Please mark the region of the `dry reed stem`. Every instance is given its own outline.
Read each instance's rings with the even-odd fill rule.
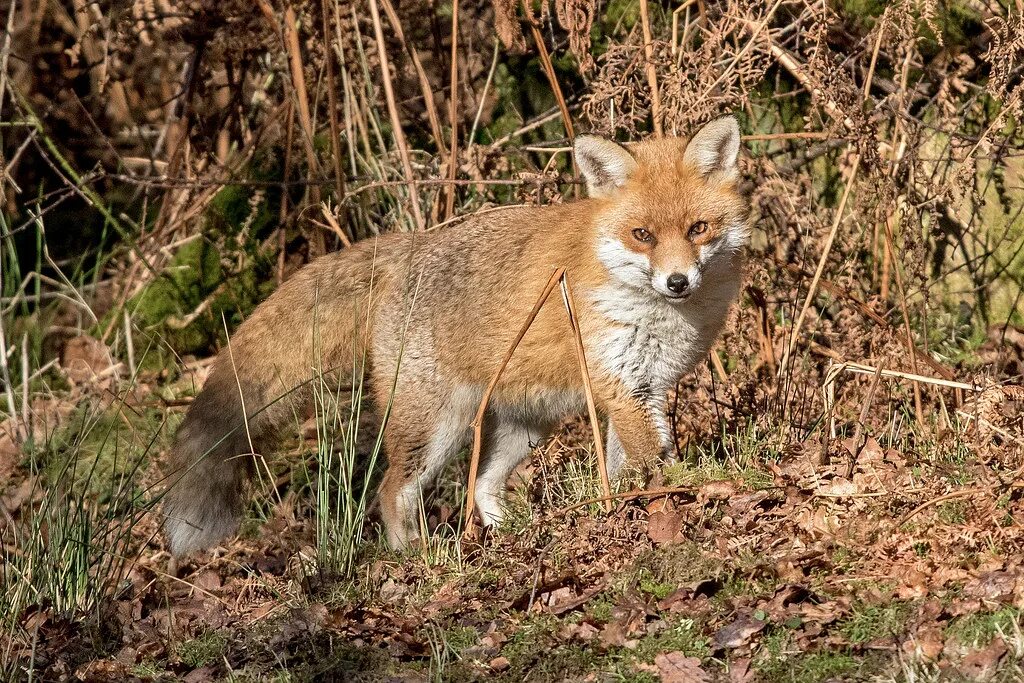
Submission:
[[[457,167],[458,141],[458,34],[459,0],[453,0],[452,11],[451,40],[450,75],[449,115],[450,133],[450,150],[448,166],[448,180],[455,180]],[[456,189],[454,185],[449,185],[447,189],[446,198],[444,220],[451,218],[453,212]]]
[[[291,79],[297,106],[298,119],[303,132],[303,141],[308,164],[311,172],[319,172],[319,165],[313,143],[314,139],[314,133],[307,89],[305,81],[301,49],[297,27],[297,18],[292,5],[288,4],[285,8],[283,29],[286,49],[288,56]],[[319,187],[313,186],[310,191],[312,203],[319,204]],[[320,248],[318,253],[323,253],[324,248]]]
[[[430,82],[417,51],[406,39],[403,28],[391,0],[381,0],[383,8],[394,31],[396,36],[406,49],[416,72],[424,102],[430,128],[439,152],[444,155],[447,151],[435,100]]]
[[[332,18],[328,10],[328,3],[332,0],[321,0],[321,11],[323,36],[326,43],[324,57],[328,87],[329,120],[331,136],[332,159],[336,180],[336,186],[338,206],[341,227],[339,238],[345,247],[351,246],[351,240],[346,233],[348,226],[345,207],[341,200],[346,194],[345,176],[342,169],[342,157],[340,137],[340,128],[338,120],[338,108],[334,67],[334,55],[329,43],[332,32],[331,27]]]
[[[574,140],[575,134],[568,107],[551,61],[543,36],[538,28],[531,23],[531,30],[541,61],[544,71],[557,102],[567,135],[570,141]]]
[[[664,136],[661,112],[661,101],[658,84],[656,68],[654,64],[653,41],[650,24],[648,0],[640,0],[640,15],[644,41],[645,67],[651,98],[651,112],[653,121],[655,138],[660,138]]]
[[[980,393],[984,391],[985,387],[975,384],[886,369],[850,361],[839,363],[828,370],[824,383],[826,385],[833,383],[841,372],[849,372],[872,375],[877,372],[882,376],[954,389],[958,389]]]
[[[276,272],[276,282],[279,287],[283,281],[284,275],[287,237],[286,232],[286,224],[288,213],[288,194],[286,186],[282,185],[278,232],[278,252]],[[286,134],[282,180],[287,183],[291,168],[291,161],[293,141],[294,121],[294,106],[290,99],[287,103]]]
[[[564,302],[567,312],[582,376],[589,418],[594,436],[595,448],[602,487],[602,491],[605,496],[611,496],[611,490],[607,467],[606,457],[589,371],[587,367],[584,347],[578,320],[573,293],[566,274],[562,274],[561,285]],[[609,499],[605,505],[606,511],[610,512],[612,508]]]
[[[514,352],[528,331],[542,307],[566,270],[561,267],[555,270],[540,294],[531,312],[507,352],[485,391],[473,422],[474,437],[467,489],[467,498],[464,523],[464,536],[471,536],[474,528],[475,497],[478,472],[482,446],[483,421],[490,398],[505,368],[511,359]]]
[[[881,367],[877,367],[874,374],[866,397],[862,405],[862,407],[852,440],[851,455],[849,459],[845,476],[848,480],[852,477],[861,448],[861,439],[869,410],[878,386],[882,371]]]
[[[911,370],[914,374],[918,374],[916,346],[913,341],[913,336],[909,314],[909,308],[907,304],[906,293],[901,271],[898,264],[893,264],[892,271],[895,277],[899,302],[904,325],[907,346],[910,360]],[[916,381],[913,386],[916,418],[920,426],[924,426],[924,420],[920,385]],[[892,219],[891,215],[886,217],[884,228],[886,249],[895,254],[893,237],[890,223]],[[927,354],[923,357],[930,358]]]
[[[483,425],[490,398],[504,370],[541,309],[548,299],[556,284],[561,284],[563,298],[575,344],[577,358],[580,364],[589,418],[593,430],[600,477],[605,498],[610,501],[611,492],[606,460],[602,441],[598,415],[576,312],[575,302],[563,267],[559,267],[552,275],[542,291],[535,305],[491,380],[482,397],[481,402],[473,422],[474,438],[470,464],[464,525],[464,536],[472,536],[474,529],[474,521],[476,486],[482,449]],[[610,502],[606,502],[605,509],[611,511]]]
[[[370,0],[370,5],[379,58],[386,101],[396,143],[398,147],[408,190],[409,201],[417,230],[423,230],[425,226],[418,202],[417,183],[413,173],[408,147],[398,112],[390,70],[390,63],[387,53],[379,12],[377,0]]]
[[[819,282],[821,278],[844,215],[846,204],[855,181],[861,158],[859,154],[855,154],[853,164],[839,205],[836,211],[831,229],[825,244],[805,300],[793,328],[787,349],[779,368],[780,378],[785,372],[798,339],[807,312],[817,292]]]

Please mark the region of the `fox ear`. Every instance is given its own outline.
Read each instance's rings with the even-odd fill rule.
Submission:
[[[736,178],[738,172],[736,165],[740,144],[740,131],[736,120],[732,115],[719,118],[705,125],[689,140],[684,155],[684,161],[697,168],[702,175],[708,175],[714,172],[722,173],[726,179]]]
[[[586,181],[589,196],[594,197],[607,196],[623,185],[638,167],[636,160],[625,148],[614,142],[596,136],[586,135],[575,138],[574,155],[578,166]]]

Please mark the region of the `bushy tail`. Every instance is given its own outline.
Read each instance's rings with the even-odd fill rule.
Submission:
[[[207,547],[236,531],[245,496],[245,489],[257,456],[272,447],[282,429],[296,413],[305,414],[311,395],[310,382],[315,368],[351,370],[354,358],[362,354],[379,293],[386,285],[387,275],[374,256],[395,238],[390,237],[358,244],[349,249],[320,258],[295,274],[248,318],[221,352],[202,391],[197,395],[176,435],[167,479],[169,486],[163,500],[165,520],[163,526],[172,554],[179,556]]]

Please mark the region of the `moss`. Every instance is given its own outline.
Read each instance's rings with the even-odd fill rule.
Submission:
[[[863,661],[845,652],[819,652],[792,656],[784,655],[780,657],[767,659],[756,664],[755,668],[760,675],[759,679],[767,683],[786,683],[798,681],[802,683],[817,683],[830,680],[849,680],[847,677],[858,672],[863,666]]]
[[[993,638],[1001,634],[1006,635],[1013,634],[1022,622],[1022,611],[1014,607],[1006,607],[994,612],[965,615],[954,620],[946,630],[948,636],[969,647],[985,647]]]
[[[223,655],[227,646],[227,636],[215,631],[209,631],[196,638],[178,644],[175,649],[175,653],[182,663],[193,669],[201,667],[207,664],[220,659]]]
[[[854,603],[852,614],[841,623],[840,630],[847,639],[851,642],[860,644],[878,640],[896,638],[902,635],[905,630],[906,622],[910,615],[910,603],[893,602],[885,605],[869,605],[862,603]]]
[[[99,503],[106,504],[116,497],[124,499],[120,487],[137,479],[136,474],[147,465],[149,454],[169,436],[170,430],[164,429],[162,412],[155,408],[119,410],[117,406],[102,411],[89,404],[79,407],[65,424],[32,457],[42,469],[48,485],[66,487],[75,494],[85,492],[97,497]],[[136,493],[141,501],[142,489],[137,487]]]

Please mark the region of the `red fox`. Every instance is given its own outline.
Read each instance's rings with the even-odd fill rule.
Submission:
[[[750,206],[738,188],[739,127],[733,117],[722,117],[704,126],[690,139],[653,139],[627,148],[595,136],[577,137],[573,150],[590,198],[555,206],[511,207],[430,232],[392,234],[368,240],[310,263],[282,285],[237,329],[181,424],[172,448],[172,483],[164,498],[164,532],[176,557],[207,546],[235,532],[255,454],[271,449],[282,427],[312,398],[308,385],[317,364],[343,374],[365,356],[376,409],[389,415],[383,438],[388,465],[379,490],[379,506],[388,544],[400,549],[418,537],[418,500],[445,465],[471,442],[471,424],[484,390],[553,270],[564,267],[578,303],[578,315],[595,396],[608,421],[606,450],[609,475],[618,477],[626,465],[645,470],[674,446],[666,414],[667,390],[707,356],[741,287],[742,249],[749,239]],[[502,494],[509,475],[538,439],[569,414],[582,412],[585,406],[577,358],[564,307],[546,304],[514,354],[492,396],[484,427],[484,450],[475,501],[485,526],[499,523],[503,514]]]

